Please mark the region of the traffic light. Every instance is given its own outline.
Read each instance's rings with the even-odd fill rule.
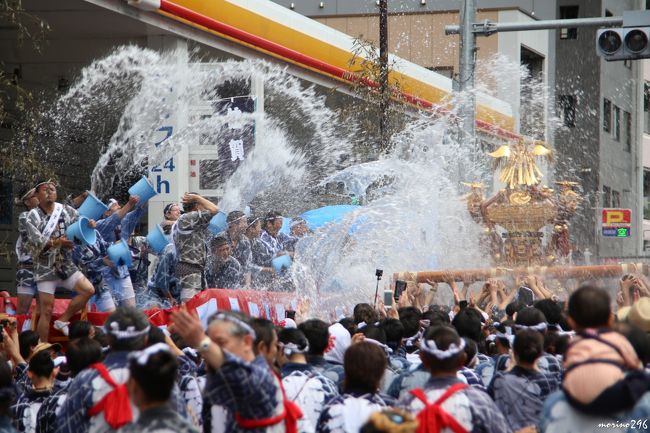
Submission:
[[[597,54],[608,61],[627,60],[650,58],[650,27],[625,27],[617,28],[601,29],[597,31],[596,40],[596,48]]]

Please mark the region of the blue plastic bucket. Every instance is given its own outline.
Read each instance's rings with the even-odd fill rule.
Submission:
[[[111,261],[117,266],[125,265],[130,267],[131,263],[131,254],[130,250],[128,246],[124,240],[120,240],[119,242],[115,243],[108,248],[108,256]]]
[[[218,212],[210,221],[208,227],[209,231],[215,235],[225,231],[228,227],[227,221],[227,217],[226,213],[222,212]]]
[[[139,199],[138,204],[140,205],[144,203],[157,194],[152,184],[148,180],[144,175],[139,181],[129,188],[128,193],[132,196],[138,195]]]
[[[146,237],[147,244],[152,250],[158,254],[160,254],[169,242],[168,238],[164,234],[162,230],[159,225],[156,225],[154,229],[150,231]]]
[[[286,254],[285,255],[279,256],[273,259],[272,262],[272,266],[276,273],[281,273],[284,269],[288,269],[292,264],[292,260],[290,256]]]
[[[108,210],[108,206],[107,206],[91,193],[89,192],[86,198],[78,210],[79,214],[82,216],[92,220],[99,220],[106,211]]]
[[[74,223],[69,226],[66,230],[66,235],[67,239],[72,240],[75,244],[82,245],[93,245],[96,241],[96,230],[88,226],[89,219],[83,216]]]

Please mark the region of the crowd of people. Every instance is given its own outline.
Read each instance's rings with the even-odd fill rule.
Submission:
[[[218,209],[216,205],[200,195],[188,193],[183,196],[181,204],[170,203],[165,206],[160,226],[169,242],[151,264],[150,257],[154,253],[143,236],[134,233],[145,213],[146,203],[139,203],[138,196],[133,196],[123,205],[113,198],[108,201],[107,210],[98,221],[88,220],[89,227],[95,229],[96,239],[92,245],[66,238],[66,230],[79,219],[78,209],[88,194],[70,197],[59,203],[55,181],[46,180],[26,189],[17,201],[27,209],[19,215],[19,236],[16,246],[18,261],[16,280],[17,314],[26,314],[36,297],[39,316],[37,330],[43,341],[47,341],[49,332],[56,289],[61,286],[75,294],[64,313],[54,321],[54,328],[67,335],[71,318],[89,303],[99,312],[113,312],[117,306],[168,307],[186,302],[206,287],[219,288],[263,288],[269,290],[292,290],[286,270],[273,268],[273,259],[285,255],[292,258],[298,240],[308,232],[306,222],[300,218],[291,219],[290,234],[280,232],[284,219],[279,212],[270,212],[263,217],[247,215],[240,211],[232,211],[227,215],[225,231],[215,234],[210,229],[210,224]],[[108,253],[109,246],[121,241],[126,242],[131,252],[131,263],[113,263]]]
[[[379,298],[355,305],[351,312],[328,322],[291,310],[280,324],[234,311],[218,311],[205,324],[183,303],[207,286],[268,287],[285,287],[286,279],[268,264],[276,256],[291,253],[297,239],[306,232],[303,221],[295,220],[293,236],[281,234],[282,216],[272,211],[263,220],[234,211],[227,216],[228,230],[206,240],[205,230],[218,208],[199,195],[185,194],[182,206],[168,205],[161,225],[172,239],[157,258],[152,279],[137,273],[149,267],[144,254],[130,266],[109,261],[106,246],[121,239],[129,242],[136,252],[147,244],[131,234],[144,211],[134,196],[123,206],[113,201],[103,219],[88,222],[98,233],[95,245],[78,245],[64,237],[65,230],[76,218],[81,196],[58,204],[55,184],[41,181],[20,198],[28,209],[20,218],[18,308],[26,312],[37,295],[40,319],[35,330],[19,331],[15,319],[10,317],[0,322],[0,432],[102,432],[315,433],[400,433],[649,431],[650,405],[650,286],[642,275],[624,275],[615,294],[588,281],[561,297],[539,277],[529,276],[512,281],[488,280],[474,293],[469,283],[461,287],[450,277],[446,283],[422,285],[409,281],[395,305],[386,306]],[[180,305],[172,312],[170,326],[155,327],[137,307],[136,294],[143,289],[157,294],[160,301]],[[48,342],[52,307],[56,287],[70,288],[76,295],[53,325],[68,336],[67,348]],[[69,319],[89,302],[111,313],[103,326]],[[451,305],[434,302],[443,286],[450,289]]]
[[[527,287],[511,290],[492,280],[484,285],[479,295],[465,299],[453,283],[449,284],[457,300],[451,307],[433,304],[421,309],[411,305],[387,308],[366,303],[356,304],[351,316],[330,322],[292,314],[278,324],[232,311],[217,312],[205,324],[183,305],[172,314],[171,324],[164,329],[152,325],[144,314],[132,306],[119,306],[100,328],[82,320],[70,323],[68,348],[44,342],[34,330],[19,332],[13,319],[3,321],[0,361],[0,431],[77,433],[82,432],[160,432],[345,433],[524,432],[647,431],[650,408],[650,298],[641,279],[628,278],[643,287],[621,282],[621,292],[628,289],[631,304],[614,312],[608,291],[586,283],[572,293],[566,302],[534,296],[532,300],[521,294]],[[501,290],[505,297],[493,296],[500,305],[477,301],[482,294],[486,299]],[[410,304],[417,295],[407,290],[400,302]]]

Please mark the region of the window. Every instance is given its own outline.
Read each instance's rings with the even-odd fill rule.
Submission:
[[[620,196],[620,192],[615,190],[613,191],[612,192],[612,207],[615,208],[619,208],[621,207]]]
[[[624,111],[623,116],[624,127],[625,141],[625,150],[631,153],[632,141],[632,117],[630,112]]]
[[[560,9],[560,19],[574,19],[578,18],[579,10],[579,6],[561,6]],[[560,39],[577,39],[577,28],[560,28]]]
[[[605,98],[603,101],[603,129],[606,133],[611,131],[611,101]]]
[[[453,78],[454,70],[453,71],[453,66],[436,66],[434,67],[428,67],[426,68],[430,70],[438,73],[444,76],[449,78]]]
[[[571,127],[575,127],[576,101],[576,97],[573,95],[559,95],[558,99],[559,111],[561,118],[563,122],[564,126]]]
[[[611,206],[611,188],[607,186],[603,186],[603,207],[606,208],[610,208]]]
[[[621,111],[620,107],[616,106],[614,106],[613,113],[613,122],[612,135],[615,141],[620,141],[620,135]]]

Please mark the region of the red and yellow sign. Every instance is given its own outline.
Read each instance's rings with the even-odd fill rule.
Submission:
[[[631,224],[631,209],[604,208],[602,212],[602,227],[629,227]]]

